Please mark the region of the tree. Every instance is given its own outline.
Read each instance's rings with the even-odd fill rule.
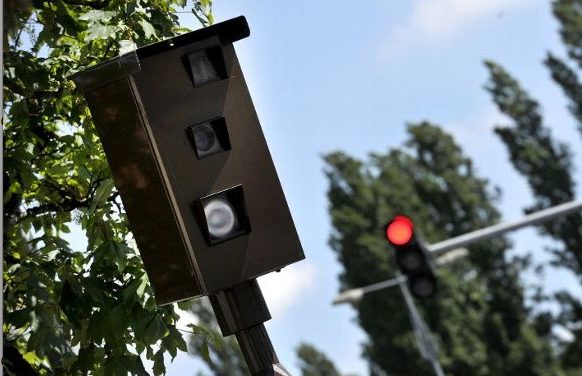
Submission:
[[[297,348],[296,352],[299,359],[299,365],[302,376],[341,376],[341,375],[331,360],[323,353],[310,344],[305,343],[301,343]]]
[[[30,374],[30,367],[37,374],[93,374],[98,375],[147,374],[141,357],[154,361],[153,374],[164,374],[164,353],[174,358],[179,350],[186,351],[186,344],[175,325],[178,317],[172,306],[157,307],[139,256],[133,243],[127,219],[115,188],[87,106],[81,96],[77,95],[66,76],[118,55],[121,47],[151,43],[187,31],[179,26],[176,10],[186,6],[186,0],[153,0],[149,1],[93,0],[21,1],[10,0],[4,2],[4,204],[3,248],[4,252],[4,371],[8,374]],[[88,245],[86,249],[72,249],[62,235],[69,232],[72,223],[80,224],[85,233]],[[195,1],[193,12],[205,24],[211,23],[210,0]]]
[[[196,315],[199,321],[193,328],[194,332],[190,337],[188,346],[191,350],[192,355],[201,359],[211,372],[211,376],[248,376],[250,372],[235,336],[223,338],[211,308],[207,300],[192,301],[189,310]],[[327,356],[310,344],[301,343],[296,350],[302,376],[341,376],[334,364]],[[200,371],[197,376],[207,376],[207,374]]]
[[[193,335],[189,337],[189,348],[193,350],[192,355],[200,358],[212,373],[213,376],[246,376],[250,374],[246,362],[235,337],[231,336],[223,339],[215,317],[207,300],[193,301],[189,310],[197,316],[199,320],[198,324],[192,327],[195,331]],[[204,376],[204,372],[199,372],[198,376]]]
[[[419,136],[428,131],[418,126],[409,127],[412,136],[408,143],[417,153],[401,158],[402,151],[394,151],[383,157],[388,163],[377,164],[377,155],[370,156],[370,162],[362,163],[341,154],[328,154],[331,212],[334,226],[331,242],[346,270],[341,280],[346,287],[370,283],[357,276],[364,270],[369,275],[374,262],[387,262],[374,250],[372,242],[364,242],[362,233],[370,233],[376,225],[369,220],[374,217],[374,205],[384,206],[380,197],[388,201],[391,212],[414,213],[429,241],[434,230],[447,229],[441,238],[461,233],[445,219],[459,218],[477,228],[497,220],[490,195],[471,200],[466,193],[483,191],[485,184],[478,184],[478,188],[462,188],[465,183],[451,177],[464,174],[457,164],[449,164],[449,172],[435,165],[435,153],[448,143],[433,134],[423,141]],[[582,360],[579,355],[582,344],[582,302],[566,292],[560,292],[555,297],[563,309],[557,320],[550,313],[533,310],[525,305],[518,273],[530,264],[527,258],[523,260],[491,257],[493,253],[500,255],[506,252],[502,247],[475,260],[476,251],[472,248],[470,263],[450,272],[439,271],[439,279],[450,284],[448,278],[460,272],[465,277],[474,267],[479,284],[470,288],[476,298],[475,303],[457,301],[462,307],[475,308],[474,320],[482,321],[485,329],[472,344],[487,360],[491,374],[559,374],[561,366],[568,375],[582,372]],[[574,199],[575,182],[572,176],[572,155],[569,146],[554,140],[548,127],[544,125],[539,105],[503,67],[493,62],[485,62],[491,77],[486,87],[498,108],[510,118],[513,124],[496,128],[496,132],[509,151],[510,159],[517,171],[527,179],[536,201],[526,212],[538,210]],[[368,296],[358,307],[359,321],[371,337],[365,351],[372,368],[409,373],[397,364],[382,363],[381,350],[401,353],[396,343],[404,342],[384,320],[373,321],[373,310],[393,313],[387,306],[375,305]],[[551,250],[555,257],[553,264],[573,271],[578,276],[582,275],[582,215],[572,215],[540,226],[541,233],[552,238],[563,246]],[[570,58],[578,67],[582,67],[582,0],[556,0],[553,4],[553,11],[561,26],[560,33]],[[567,98],[569,109],[582,133],[582,88],[576,67],[549,52],[545,64]],[[442,343],[448,336],[446,326],[457,327],[452,319],[454,312],[443,313],[436,311],[432,303],[427,302],[429,321]],[[559,365],[549,344],[554,342],[551,329],[557,321],[574,333],[574,342],[558,343]],[[451,353],[440,358],[450,373],[448,362],[456,358],[464,359],[469,347],[458,340],[468,334],[462,334],[455,342],[463,346],[440,346]],[[524,356],[527,352],[539,352],[541,361],[533,367]],[[356,254],[370,254],[365,266],[355,260]],[[350,201],[350,196],[364,197],[366,208]],[[455,188],[448,192],[429,192],[431,186]],[[471,220],[471,213],[485,222],[480,225]],[[389,188],[381,192],[374,186],[383,184]],[[471,359],[475,373],[480,362]],[[549,298],[537,293],[535,301]],[[416,166],[417,161],[429,169],[423,170]],[[480,299],[478,292],[487,294],[485,300]],[[474,328],[468,323],[462,323],[462,328]],[[453,148],[445,154],[454,156]],[[449,199],[445,206],[437,203]],[[471,170],[469,162],[463,169]],[[440,291],[439,300],[446,299]],[[431,323],[434,316],[440,319]]]
[[[343,288],[357,287],[387,279],[395,274],[394,259],[382,235],[385,223],[397,213],[411,214],[421,232],[429,243],[487,226],[499,220],[500,216],[494,205],[497,195],[490,189],[486,180],[475,175],[472,164],[452,138],[437,126],[424,122],[409,125],[407,148],[391,150],[386,154],[371,154],[368,161],[362,162],[340,152],[325,155],[326,173],[329,183],[328,195],[333,228],[330,244],[344,267],[340,280]],[[518,274],[529,264],[527,259],[510,258],[507,254],[508,242],[503,237],[470,246],[469,258],[446,270],[438,270],[439,286],[438,298],[420,302],[429,326],[435,333],[441,349],[441,362],[448,375],[561,375],[548,340],[536,332],[524,300],[524,292]],[[415,347],[405,307],[397,290],[368,295],[356,306],[359,323],[369,336],[363,353],[370,365],[371,374],[419,375],[432,373],[426,362],[422,361]]]
[[[527,180],[535,199],[534,205],[526,209],[527,212],[548,207],[574,199],[575,185],[573,174],[572,154],[568,146],[553,139],[550,128],[544,124],[539,105],[503,67],[493,62],[485,62],[491,76],[486,87],[500,111],[508,116],[512,124],[498,127],[494,130],[508,150],[513,167]],[[578,76],[582,63],[582,0],[555,0],[553,4],[553,12],[560,24],[560,33],[570,58],[577,67],[571,67],[571,64],[549,52],[544,62],[552,77],[565,94],[569,109],[577,124],[578,130],[582,133],[582,85]],[[567,217],[546,223],[539,227],[541,234],[550,237],[563,246],[550,250],[554,256],[554,265],[570,270],[582,280],[582,214],[574,214]],[[564,291],[556,295],[556,299],[563,306],[558,322],[569,328],[574,335],[574,342],[563,344],[561,360],[564,368],[570,372],[582,373],[582,360],[579,355],[582,348],[582,302]]]

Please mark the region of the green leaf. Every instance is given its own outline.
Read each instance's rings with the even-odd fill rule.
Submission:
[[[29,308],[24,308],[22,309],[6,313],[4,317],[5,322],[10,324],[16,328],[20,328],[25,326],[26,324],[30,322],[31,318],[30,314],[32,310]]]
[[[143,341],[146,343],[153,343],[162,338],[168,331],[167,327],[165,323],[159,315],[155,315],[150,321],[145,330],[143,334]]]
[[[79,17],[80,20],[88,21],[91,24],[99,22],[105,24],[109,22],[117,13],[114,11],[106,11],[93,9],[88,11],[80,16]]]
[[[201,357],[207,362],[209,362],[211,361],[210,357],[209,346],[208,341],[204,339],[200,345],[198,349],[199,349]]]
[[[48,349],[50,331],[47,325],[39,325],[38,329],[32,332],[28,340],[27,345],[27,351],[31,351],[37,353],[41,358],[45,354]]]
[[[74,35],[82,30],[81,26],[77,20],[75,12],[70,9],[62,0],[56,0],[57,9],[57,13],[56,11],[57,19],[60,24],[64,27],[66,32],[72,35]]]
[[[96,270],[100,270],[104,272],[110,271],[112,266],[116,266],[116,268],[119,273],[123,272],[128,261],[128,254],[132,254],[132,250],[124,244],[114,241],[109,240],[102,243],[95,251],[94,261]]]
[[[148,375],[144,368],[141,360],[138,356],[134,355],[115,355],[106,358],[104,365],[104,371],[103,369],[105,375],[125,375],[129,374],[141,376],[148,376]]]
[[[166,370],[164,363],[163,351],[160,350],[154,354],[154,362],[153,371],[156,376],[165,374]]]
[[[185,352],[187,351],[187,345],[181,333],[173,326],[169,326],[169,332],[167,336],[163,338],[162,343],[162,347],[169,352],[173,360],[176,357],[178,349]]]
[[[128,317],[127,313],[122,305],[118,305],[111,310],[105,317],[104,323],[105,335],[108,340],[120,340],[123,338],[122,335],[126,330],[129,326]]]
[[[86,292],[88,292],[91,297],[95,302],[100,303],[104,303],[106,300],[106,296],[104,291],[105,289],[105,285],[100,279],[89,277],[90,278],[85,278],[82,282]]]
[[[85,42],[88,42],[99,39],[106,39],[113,38],[118,27],[107,25],[95,24],[88,29],[88,33],[85,38]]]
[[[152,24],[144,20],[140,20],[139,23],[142,28],[143,32],[144,30],[145,37],[146,39],[150,39],[151,37],[156,35],[156,31],[152,25]]]
[[[88,215],[93,215],[93,212],[100,206],[104,204],[109,197],[111,193],[114,188],[114,184],[112,179],[107,179],[102,182],[98,187],[95,192],[91,205],[88,211]]]
[[[133,280],[123,291],[123,302],[126,307],[130,310],[136,302],[142,307],[144,303],[145,292],[148,286],[148,282],[147,278],[142,274],[140,277]]]
[[[178,308],[185,311],[190,309],[192,304],[192,300],[183,300],[176,303]]]

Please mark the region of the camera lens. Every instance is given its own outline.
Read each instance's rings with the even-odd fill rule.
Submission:
[[[206,217],[209,234],[216,238],[221,238],[227,236],[235,229],[237,222],[235,211],[231,204],[222,199],[215,199],[208,202],[204,205],[204,212]]]
[[[194,133],[194,141],[197,149],[201,152],[207,152],[213,147],[216,142],[216,136],[212,128],[209,124],[202,124],[195,128]]]

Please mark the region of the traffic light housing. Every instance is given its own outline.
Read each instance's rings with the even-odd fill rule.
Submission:
[[[393,218],[386,226],[386,238],[395,250],[396,261],[399,268],[402,273],[407,276],[410,289],[415,296],[421,298],[426,298],[431,296],[435,293],[437,284],[432,259],[425,245],[415,233],[414,224],[412,220],[405,216],[400,215]]]
[[[141,48],[72,76],[78,90],[85,96],[126,211],[158,303],[163,304],[179,300],[218,292],[303,259],[304,255],[278,178],[232,43],[249,35],[249,29],[244,16],[227,21]]]

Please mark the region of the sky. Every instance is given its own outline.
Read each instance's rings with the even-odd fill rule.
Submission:
[[[492,131],[495,125],[506,124],[508,120],[498,112],[483,87],[488,77],[483,60],[495,60],[509,70],[533,96],[541,100],[544,117],[558,140],[580,142],[574,121],[567,112],[565,99],[541,63],[548,49],[565,56],[548,0],[435,0],[317,1],[289,0],[269,1],[215,0],[213,10],[217,23],[244,14],[250,27],[251,36],[234,44],[306,254],[306,260],[259,279],[273,318],[266,326],[282,363],[295,375],[299,375],[295,350],[300,342],[309,342],[325,352],[343,373],[367,374],[367,366],[360,356],[365,335],[354,322],[355,312],[350,306],[332,306],[331,301],[339,291],[338,276],[342,270],[327,242],[331,232],[322,155],[335,150],[341,150],[361,159],[371,152],[382,152],[401,146],[406,137],[406,123],[429,120],[452,134],[475,163],[477,172],[503,190],[500,208],[506,220],[517,219],[533,200],[525,181],[516,174],[509,163],[507,153]],[[517,254],[533,250],[536,262],[548,262],[548,257],[543,248],[551,243],[536,236],[535,229],[526,229],[512,236]],[[577,283],[570,273],[550,270],[543,281],[548,291],[574,287]],[[201,363],[182,353],[168,367],[168,375],[194,375]],[[181,14],[182,24],[194,29],[200,27],[193,15]],[[526,283],[536,282],[536,275],[524,275]],[[574,160],[577,167],[582,164],[581,155]]]

